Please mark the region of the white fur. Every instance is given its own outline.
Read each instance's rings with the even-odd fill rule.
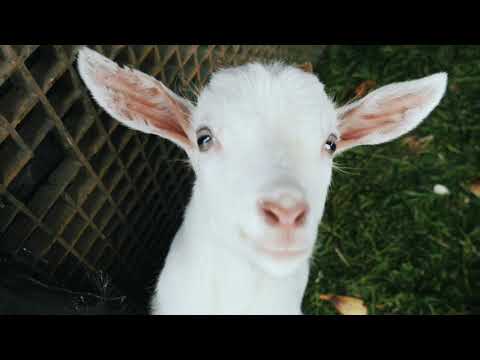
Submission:
[[[176,235],[159,279],[151,305],[153,314],[301,314],[301,304],[308,277],[309,261],[317,235],[317,228],[322,217],[332,172],[332,155],[323,147],[330,134],[337,135],[339,149],[388,141],[403,135],[419,124],[439,102],[445,90],[447,75],[439,74],[416,81],[389,85],[354,103],[338,109],[327,96],[320,81],[313,75],[280,63],[268,64],[253,63],[240,67],[222,70],[214,75],[209,84],[201,93],[195,107],[189,105],[188,127],[185,131],[191,144],[185,147],[196,175],[192,198],[186,210],[183,224]],[[163,85],[136,71],[121,69],[92,51],[86,49],[81,51],[79,59],[80,74],[99,104],[120,121],[138,130],[153,133],[169,138],[165,133],[152,131],[147,119],[124,120],[118,113],[115,102],[109,101],[102,83],[92,78],[97,65],[112,76],[123,70],[147,87]],[[287,193],[291,198],[284,202],[307,201],[309,208],[306,224],[296,232],[294,244],[281,243],[281,232],[265,223],[257,208],[258,200],[267,197],[277,197]],[[362,119],[343,117],[348,111],[358,106],[358,114],[375,114],[377,104],[388,103],[389,99],[411,93],[414,102],[406,103],[402,113],[386,120],[388,126],[347,143],[341,139],[343,129],[362,128],[369,124]],[[196,130],[205,126],[211,129],[215,137],[215,145],[208,153],[199,152],[196,143]],[[305,250],[304,254],[295,258],[279,259],[263,253],[259,248]],[[165,99],[156,99],[160,106],[169,106]],[[185,101],[170,92],[170,96],[177,101]]]

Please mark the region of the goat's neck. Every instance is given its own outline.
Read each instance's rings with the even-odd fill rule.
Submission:
[[[211,220],[213,214],[205,213],[201,197],[195,191],[185,214],[184,222],[173,243],[159,283],[158,295],[166,298],[171,295],[171,300],[162,301],[165,305],[177,307],[177,311],[172,308],[171,312],[230,314],[300,314],[301,302],[308,278],[308,261],[289,277],[276,278],[267,274],[239,253],[223,245],[220,237],[239,236],[233,231],[228,234],[219,234]],[[176,296],[172,291],[172,286],[161,286],[167,284],[176,284],[175,289],[182,288]],[[169,312],[166,306],[162,305],[164,312]]]

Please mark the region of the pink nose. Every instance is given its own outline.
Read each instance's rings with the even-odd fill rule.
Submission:
[[[276,202],[270,201],[261,201],[259,204],[260,210],[265,220],[269,225],[285,229],[295,229],[301,227],[305,223],[308,210],[306,203],[302,202],[296,202],[293,206],[287,207],[283,206]]]

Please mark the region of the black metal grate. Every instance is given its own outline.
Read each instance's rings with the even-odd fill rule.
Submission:
[[[0,45],[0,252],[27,258],[34,266],[71,289],[82,291],[88,290],[88,270],[107,272],[123,290],[141,292],[151,286],[172,238],[180,223],[183,210],[190,193],[192,173],[178,161],[185,155],[173,145],[156,137],[138,133],[121,126],[97,106],[91,99],[76,70],[75,57],[79,45]],[[191,93],[189,89],[202,87],[217,66],[240,64],[253,59],[289,58],[289,46],[153,45],[94,45],[93,48],[119,63],[137,68],[155,77],[174,90],[188,97]],[[315,47],[305,48],[303,60],[310,60]]]

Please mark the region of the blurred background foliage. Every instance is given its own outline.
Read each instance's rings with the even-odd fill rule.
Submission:
[[[449,74],[448,90],[439,107],[413,132],[392,143],[374,146],[359,147],[341,156],[337,161],[339,169],[335,174],[312,265],[310,280],[304,302],[304,312],[308,314],[334,314],[335,310],[330,304],[320,300],[318,295],[329,294],[354,296],[365,300],[370,314],[459,314],[480,313],[480,196],[478,190],[480,176],[480,46],[345,46],[329,46],[314,66],[314,71],[326,85],[327,92],[339,105],[389,83],[414,79],[443,71]],[[449,188],[449,195],[438,195],[432,190],[437,183]]]

